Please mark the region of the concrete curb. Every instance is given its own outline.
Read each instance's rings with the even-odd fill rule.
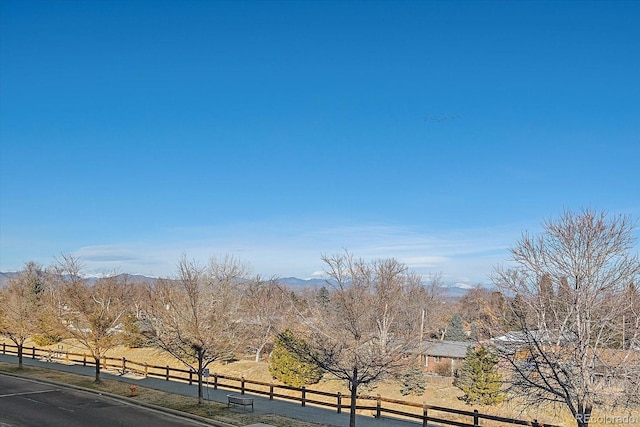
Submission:
[[[186,418],[216,427],[239,427],[239,426],[218,421],[185,412],[175,410],[144,402],[142,402],[123,396],[107,392],[100,391],[70,384],[63,383],[47,379],[34,378],[5,372],[0,372],[0,375],[4,375],[52,385],[63,388],[73,389],[102,396],[105,396],[115,400],[119,400],[134,406],[140,406],[160,412],[167,413],[179,417]]]

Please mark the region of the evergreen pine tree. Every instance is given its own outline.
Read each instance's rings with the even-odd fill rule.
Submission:
[[[403,372],[402,377],[402,386],[400,390],[401,394],[404,396],[412,394],[419,396],[423,395],[426,388],[426,382],[423,371],[420,367],[414,366]]]
[[[325,309],[329,306],[331,297],[330,298],[330,294],[328,290],[325,286],[322,286],[318,291],[317,297],[317,301],[320,306],[324,309]]]
[[[140,325],[134,315],[129,315],[125,318],[124,325],[124,330],[122,336],[122,341],[125,346],[129,348],[140,348],[144,347],[148,344],[149,340],[141,331]]]
[[[276,337],[273,351],[270,356],[269,361],[269,371],[273,377],[288,385],[295,387],[299,387],[316,383],[322,378],[322,370],[316,365],[304,361],[296,354],[288,350],[286,346],[283,344],[284,340],[297,342],[296,346],[305,346],[304,341],[296,338],[290,330],[286,330],[281,334]]]
[[[459,314],[455,314],[451,319],[451,320],[445,334],[445,339],[452,341],[467,341],[468,337],[464,330],[461,316]]]
[[[485,345],[475,349],[470,346],[467,350],[465,361],[459,372],[459,377],[455,380],[454,385],[461,389],[465,394],[463,398],[467,403],[473,403],[487,405],[491,405],[496,404],[502,401],[504,397],[501,387],[502,382],[501,377],[497,370],[498,357],[491,353]]]

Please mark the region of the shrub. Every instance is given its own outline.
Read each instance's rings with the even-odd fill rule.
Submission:
[[[58,335],[52,334],[37,334],[39,335],[32,336],[31,339],[38,347],[42,347],[51,345],[56,344],[62,341],[62,337]]]
[[[440,362],[436,364],[434,368],[434,372],[438,375],[445,377],[451,377],[452,375],[451,362],[449,361],[447,362]]]
[[[288,385],[295,387],[299,387],[319,382],[322,376],[322,371],[317,365],[306,362],[294,353],[290,352],[284,344],[284,340],[291,341],[297,341],[297,346],[306,346],[304,340],[296,339],[290,330],[287,330],[280,335],[276,337],[274,349],[269,358],[269,371],[273,377]]]

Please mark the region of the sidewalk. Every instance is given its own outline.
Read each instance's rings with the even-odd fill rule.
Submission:
[[[245,396],[254,398],[254,413],[259,414],[275,414],[285,416],[289,418],[341,427],[349,425],[349,419],[348,408],[339,414],[334,410],[307,404],[304,408],[298,403],[278,399],[270,400],[266,397],[247,393]],[[106,379],[111,379],[168,392],[189,396],[197,397],[197,385],[190,385],[181,382],[167,381],[157,378],[132,378],[113,374],[107,371],[102,371],[101,375]],[[23,361],[24,365],[39,367],[94,377],[95,372],[94,366],[69,365],[52,362],[46,362],[25,357]],[[417,421],[413,422],[387,417],[376,419],[372,416],[358,415],[356,424],[360,427],[419,427],[422,423]],[[203,394],[205,399],[227,404],[227,394],[239,394],[239,392],[219,388],[215,390],[211,387],[205,387]],[[17,357],[13,355],[0,355],[0,361],[17,364]],[[240,407],[232,411],[243,411]]]

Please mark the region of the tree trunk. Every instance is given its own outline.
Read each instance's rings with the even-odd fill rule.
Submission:
[[[262,352],[264,348],[266,345],[266,341],[265,341],[257,348],[255,356],[255,362],[259,362],[261,359]]]
[[[203,356],[201,352],[198,352],[198,368],[197,372],[198,378],[198,404],[203,404]]]
[[[101,368],[100,357],[94,357],[95,361],[95,378],[94,382],[96,383],[100,383],[101,381],[100,374]]]
[[[586,406],[582,404],[578,404],[578,409],[576,415],[576,421],[578,427],[588,427],[592,411],[592,407],[589,405]]]
[[[17,344],[18,360],[18,367],[19,369],[23,367],[23,345],[21,344]]]
[[[356,427],[356,410],[357,402],[358,374],[358,369],[354,367],[353,372],[353,376],[351,380],[351,391],[350,412],[350,416],[349,427]]]

